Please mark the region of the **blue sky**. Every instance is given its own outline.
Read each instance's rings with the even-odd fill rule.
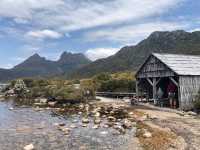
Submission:
[[[122,47],[126,45],[133,45],[145,38],[153,31],[169,31],[182,29],[190,32],[200,30],[200,17],[199,13],[200,7],[200,0],[115,0],[0,0],[0,68],[10,68],[24,60],[28,57],[35,53],[39,53],[40,55],[52,60],[57,60],[63,51],[69,51],[74,53],[81,52],[93,60],[100,58],[106,57],[115,53]]]

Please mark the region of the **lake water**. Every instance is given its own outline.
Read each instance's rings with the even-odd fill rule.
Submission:
[[[74,115],[63,118],[58,116],[53,116],[51,110],[36,111],[30,107],[25,108],[19,107],[15,107],[12,104],[12,102],[0,102],[0,150],[22,150],[25,145],[32,143],[35,147],[36,150],[97,150],[102,150],[106,149],[119,150],[134,149],[134,141],[135,129],[128,130],[125,135],[114,135],[115,130],[111,128],[105,128],[101,127],[98,129],[93,129],[93,123],[90,123],[87,128],[81,126],[82,115]],[[62,131],[58,130],[54,123],[65,123],[67,127],[70,127],[72,124],[78,127],[73,129],[68,136],[64,135]],[[10,110],[11,107],[15,108],[12,110]]]

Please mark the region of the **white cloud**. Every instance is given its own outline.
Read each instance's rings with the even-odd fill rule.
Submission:
[[[33,38],[43,39],[47,39],[48,38],[53,39],[57,39],[62,37],[62,34],[55,31],[49,30],[41,30],[37,31],[30,31],[25,35]]]
[[[90,49],[85,52],[85,55],[90,59],[94,61],[98,59],[105,58],[109,56],[113,55],[120,50],[118,49],[120,48],[96,48],[94,49]]]
[[[116,28],[110,28],[94,31],[89,32],[85,33],[84,38],[85,39],[89,41],[104,40],[115,41],[123,43],[128,43],[133,42],[131,43],[136,43],[141,40],[147,36],[151,33],[155,31],[164,31],[169,30],[167,31],[173,30],[180,29],[187,26],[187,24],[184,24],[184,26],[181,22],[180,24],[171,22],[151,22],[153,23],[148,23],[131,25],[127,25]]]
[[[200,31],[200,28],[195,28],[191,30],[189,31],[192,32]]]
[[[127,21],[136,21],[143,18],[163,13],[176,6],[181,2],[185,0],[157,0],[155,3],[155,0],[104,0],[100,1],[90,0],[85,1],[79,0],[31,0],[0,0],[0,17],[7,17],[12,18],[18,23],[25,23],[29,22],[36,27],[41,29],[46,28],[50,28],[55,30],[60,31],[66,32],[80,29],[89,28],[105,25],[116,24],[121,23]]]

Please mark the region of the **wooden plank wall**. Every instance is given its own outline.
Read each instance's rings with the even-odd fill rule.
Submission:
[[[175,72],[173,72],[168,68],[167,68],[165,64],[164,64],[159,60],[155,57],[153,56],[151,56],[139,71],[137,75],[137,78],[141,78],[154,77],[167,77],[176,75],[173,73]]]
[[[192,108],[193,108],[193,102],[200,88],[200,76],[180,76],[179,79],[180,92],[180,96],[179,100],[180,100],[179,104],[181,109],[188,110]]]

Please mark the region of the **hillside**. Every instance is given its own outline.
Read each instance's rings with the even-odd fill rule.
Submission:
[[[134,46],[127,46],[122,48],[119,52],[114,55],[107,58],[98,60],[87,65],[77,70],[68,76],[69,78],[74,77],[80,78],[93,76],[94,75],[98,73],[105,72],[115,72],[127,70],[133,71],[137,70],[137,69],[152,52],[165,53],[172,53],[187,54],[200,55],[200,33],[199,31],[190,33],[191,32],[187,32],[180,30],[176,31],[170,32],[154,32],[147,38],[136,45]]]
[[[0,81],[12,80],[13,79],[23,77],[44,77],[58,75],[65,73],[71,72],[73,70],[78,68],[82,66],[90,63],[90,60],[86,58],[83,54],[75,54],[64,52],[58,61],[53,61],[45,59],[47,58],[42,57],[37,54],[35,54],[23,62],[17,65],[11,69],[0,69]]]

